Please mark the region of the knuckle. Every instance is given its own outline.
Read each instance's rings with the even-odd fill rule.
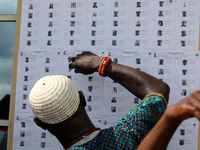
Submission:
[[[193,101],[194,97],[194,93],[191,93],[191,94],[187,96],[184,100],[184,102],[189,103],[192,101]]]
[[[190,95],[192,96],[190,97],[195,97],[197,95],[197,91],[193,91]]]
[[[192,110],[194,113],[198,111],[199,110],[195,107],[193,107]]]
[[[188,108],[188,104],[186,103],[185,103],[181,105],[181,109],[187,109]]]

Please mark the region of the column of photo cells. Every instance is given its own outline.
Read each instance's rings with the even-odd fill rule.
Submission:
[[[85,18],[86,12],[85,14],[86,8],[86,2],[84,1],[71,1],[65,3],[65,9],[64,26],[64,46],[70,48],[70,49],[83,48],[85,43],[84,41],[85,29]]]
[[[64,2],[61,0],[57,0],[59,1],[51,1],[43,3],[43,26],[41,26],[42,30],[42,48],[54,49],[55,48],[61,48],[62,44],[62,37],[63,21],[63,17],[64,5],[63,7]]]
[[[152,27],[152,33],[153,39],[151,40],[152,46],[150,46],[154,49],[168,49],[173,48],[174,40],[174,32],[175,14],[176,14],[175,9],[175,1],[168,1],[159,0],[152,2],[154,3],[152,4],[156,6],[152,8],[152,22],[151,22],[153,26]]]
[[[35,117],[31,118],[27,119],[29,118],[27,118],[26,113],[16,113],[15,116],[16,120],[15,118],[15,125],[14,123],[15,127],[13,128],[15,128],[13,136],[14,141],[13,146],[14,148],[21,149],[27,149],[27,145],[28,146],[34,147],[34,139],[32,142],[30,139],[34,138],[35,133],[33,125],[34,122],[29,120],[29,119],[33,119]]]
[[[73,37],[75,34],[75,27],[76,21],[72,19],[75,19],[76,17],[76,13],[77,3],[75,2],[71,2],[70,7],[72,8],[70,10],[72,11],[68,13],[70,13],[70,16],[67,17],[70,17],[70,28],[74,28],[72,29],[70,29],[69,33],[68,33],[70,37]],[[69,42],[69,44],[70,46],[74,46],[74,39],[70,39]]]
[[[28,95],[29,89],[28,91],[29,79],[29,74],[27,69],[26,68],[29,64],[29,58],[26,54],[26,56],[24,56],[24,52],[22,51],[20,52],[19,53],[19,60],[20,60],[18,64],[18,68],[20,68],[17,73],[17,89],[16,94],[17,92],[16,97],[16,110],[18,107],[19,111],[26,109],[26,105],[28,101]]]
[[[199,28],[199,21],[197,21],[199,18],[199,8],[196,6],[199,5],[199,1],[195,0],[193,1],[178,1],[176,11],[177,11],[176,16],[177,20],[176,31],[176,47],[180,49],[187,50],[198,50],[198,43],[195,39],[199,38],[199,34],[197,35]],[[179,4],[179,8],[178,6]]]
[[[157,12],[158,22],[158,26],[159,24],[160,28],[161,29],[157,30],[157,35],[158,39],[157,40],[157,45],[156,43],[157,47],[161,47],[163,43],[163,38],[162,40],[163,32],[163,28],[164,30],[163,25],[164,13],[163,9],[165,2],[166,1],[158,1],[158,7],[159,5]]]
[[[45,57],[44,64],[44,68],[43,72],[46,74],[50,74],[52,72],[51,69],[52,68],[51,57]]]
[[[27,23],[27,29],[28,27],[27,35],[27,39],[29,36],[29,39],[32,35],[32,31],[31,30],[32,26],[33,26],[31,21]],[[32,4],[28,4],[28,8],[29,10],[33,10],[33,4],[31,3]],[[33,16],[28,16],[31,17]],[[32,15],[31,13],[30,15]]]
[[[32,27],[32,20],[31,20],[33,17],[33,13],[28,13],[28,17],[29,21],[27,24],[28,31],[27,32],[27,37],[31,37],[32,35],[32,31],[30,30]],[[29,40],[27,40],[26,44],[27,46],[31,46],[32,41],[31,43],[32,40],[30,38]],[[29,10],[30,8],[32,11],[33,7],[33,4],[30,4],[29,6]]]
[[[180,16],[176,16],[181,19],[181,26],[180,27],[181,31],[181,35],[178,37],[181,37],[182,41],[181,39],[180,44],[181,47],[185,47],[186,45],[185,37],[187,37],[186,33],[187,29],[187,23],[188,25],[187,18],[187,6],[186,2],[183,2],[182,5],[183,10],[176,10],[179,12],[177,14],[181,13],[181,15]]]
[[[41,32],[39,30],[39,26],[43,23],[39,21],[33,21],[31,22],[27,22],[27,29],[23,28],[22,27],[21,36],[21,40],[22,40],[21,44],[22,46],[20,47],[25,48],[23,47],[29,48],[27,47],[31,48],[32,47],[37,48],[41,45],[39,45],[40,41],[39,39],[41,38]],[[25,26],[25,24],[24,23],[26,22],[23,22],[24,25],[21,26]],[[24,43],[24,39],[25,37],[25,41]],[[23,44],[25,45],[22,45]]]
[[[28,108],[27,104],[28,102],[28,94],[30,90],[29,89],[29,83],[30,85],[29,80],[29,74],[23,74],[21,79],[22,79],[21,83],[23,83],[23,90],[21,99],[18,101],[22,101],[20,102],[21,106],[21,110],[26,111]],[[25,66],[25,71],[27,71],[26,67]]]
[[[111,46],[112,45],[113,46],[117,46],[117,41],[119,29],[117,29],[118,25],[119,19],[118,20],[119,16],[119,2],[114,2],[114,7],[112,11],[113,11],[113,19],[112,17],[113,23],[113,27],[116,27],[115,31],[114,29],[112,33],[113,38]]]
[[[60,74],[60,69],[62,65],[61,61],[62,63],[60,56],[61,58],[60,52],[56,52],[54,53],[50,53],[45,55],[45,57],[41,58],[40,73],[40,75],[45,76],[47,75]]]
[[[111,46],[112,45],[113,46],[117,46],[117,39],[113,39],[112,42]],[[117,27],[118,25],[118,20],[114,20],[113,23],[113,27]],[[114,30],[112,34],[113,34],[113,37],[117,37],[118,30]]]
[[[21,74],[22,77],[20,83],[24,84],[23,85],[23,89],[20,90],[23,91],[19,93],[22,93],[21,99],[17,100],[20,101],[21,101],[22,106],[21,109],[27,109],[27,103],[26,105],[28,98],[28,94],[29,90],[28,87],[29,81],[28,83],[29,79],[29,74],[28,72],[29,70],[27,66],[29,66],[29,56],[25,56],[24,59],[25,64],[26,62],[26,66],[22,66],[24,67],[24,71],[22,76]],[[21,54],[22,58],[24,55],[24,54],[22,51]]]
[[[29,56],[26,56],[24,60],[24,61],[26,64],[27,65],[22,67],[24,67],[24,72],[22,73],[24,73],[23,77],[23,81],[22,82],[24,83],[30,81],[28,80],[29,76],[29,66],[28,68],[29,64]],[[27,94],[23,94],[23,100],[27,100]],[[23,56],[23,52],[21,52],[22,57]]]
[[[38,27],[42,24],[41,21],[42,15],[41,10],[42,5],[38,3],[32,2],[24,2],[24,7],[22,11],[23,11],[22,16],[22,24],[21,39],[20,46],[23,47],[27,47],[25,48],[32,47],[39,47],[39,43],[41,41],[37,38],[40,38],[40,32],[38,31]]]
[[[129,11],[130,11],[129,20],[130,18],[130,22],[129,31],[130,29],[129,36],[129,45],[131,49],[139,48],[140,49],[145,49],[149,47],[149,29],[151,26],[150,27],[151,7],[150,2],[147,1],[147,2],[139,0],[137,1],[131,1],[130,6],[131,6]],[[134,8],[134,9],[130,9],[132,8]]]
[[[94,39],[91,40],[91,46],[95,46],[96,44],[96,40],[95,39],[97,31],[97,27],[96,29],[97,25],[97,20],[96,19],[98,16],[98,3],[96,2],[92,2],[92,8],[91,6],[92,13],[92,17],[94,18],[91,18],[96,20],[93,20],[91,25],[92,27],[91,34]]]
[[[87,8],[86,13],[88,14],[86,17],[86,31],[85,33],[87,37],[86,40],[86,48],[88,48],[92,50],[96,48],[104,48],[104,43],[105,39],[104,33],[105,35],[105,29],[106,7],[106,2],[104,1],[91,1],[87,3]]]
[[[180,27],[181,29],[181,33],[180,38],[181,36],[180,45],[181,47],[185,47],[186,45],[186,41],[185,37],[187,37],[186,33],[187,27],[188,22],[186,17],[187,15],[187,11],[182,11],[181,22],[181,27]],[[183,6],[186,7],[186,6],[187,5]]]
[[[47,28],[49,29],[47,33],[46,32],[47,36],[52,36],[52,30],[51,30],[53,26],[53,21],[49,21]],[[50,2],[49,7],[50,10],[53,9],[53,3],[51,3]],[[52,11],[49,15],[49,17],[53,16]]]
[[[128,47],[128,33],[129,15],[129,4],[128,6],[129,1],[109,1],[108,3],[107,1],[108,8],[107,6],[106,27],[105,32],[107,33],[105,34],[107,39],[106,38],[105,44],[106,48],[113,49],[129,48]]]
[[[142,9],[141,5],[141,1],[137,1],[136,3],[136,7],[137,11],[135,13],[136,23],[136,27],[139,27],[136,29],[135,27],[135,36],[136,38],[134,42],[134,46],[139,47],[141,42],[139,38],[138,37],[140,36],[141,30],[140,28],[141,24],[141,20],[139,19],[141,14],[141,9]]]
[[[76,15],[75,17],[76,12],[77,4],[76,2],[72,2],[70,3],[69,3],[71,10],[70,8],[71,12],[69,12],[70,14],[71,15],[67,17],[71,18],[69,19],[70,21],[69,22],[70,26],[70,30],[68,34],[69,34],[69,37],[73,37],[75,34],[75,29],[76,21],[72,19],[75,19]],[[74,46],[74,39],[70,38],[69,40],[69,44],[70,46]]]
[[[164,10],[162,9],[164,6],[164,1],[159,1],[158,3],[159,7],[157,11],[157,17],[159,18],[159,22],[158,23],[161,28],[163,26],[162,22],[163,23],[162,21],[164,17]],[[163,34],[163,29],[159,29],[161,30],[157,30],[157,36],[161,38],[162,38]],[[162,46],[162,39],[158,39],[157,42],[157,46]]]
[[[180,79],[181,84],[180,82],[181,85],[178,86],[181,87],[180,93],[181,91],[180,96],[184,97],[188,95],[188,90],[187,86],[184,86],[187,84],[187,80],[186,79],[188,78],[183,78],[185,79]],[[188,60],[189,59],[185,58],[181,60],[180,63],[181,68],[183,68],[182,73],[185,75],[187,72],[188,66],[187,68],[188,64]]]
[[[54,18],[54,11],[53,13],[54,8],[54,4],[52,3],[49,4],[46,4],[46,6],[49,10],[48,11],[49,24],[47,28],[48,28],[48,29],[47,33],[45,33],[47,37],[46,45],[49,47],[50,46],[52,46],[52,39],[53,35],[52,34],[53,24],[53,20],[50,20]]]
[[[50,68],[49,65],[47,66],[45,66],[45,70],[44,71],[45,73],[49,73],[50,72]],[[50,57],[46,57],[45,60],[45,64],[47,64],[45,65],[50,64]]]
[[[32,24],[32,20],[31,19],[33,18],[33,14],[31,11],[28,13],[28,17],[30,21],[27,23],[27,29],[28,27],[27,35],[27,39],[29,36],[29,39],[32,35],[32,30],[31,32]],[[32,3],[28,5],[28,9],[31,10],[33,10],[33,4]],[[27,42],[27,46],[31,46],[31,40],[28,40]]]

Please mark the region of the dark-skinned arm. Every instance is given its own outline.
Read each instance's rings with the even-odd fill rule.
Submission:
[[[147,135],[142,141],[137,149],[138,150],[165,150],[171,138],[179,125],[185,120],[192,117],[196,117],[199,121],[200,119],[200,90],[192,93],[184,99],[175,105],[167,109],[162,117],[159,121],[154,127]]]
[[[141,99],[142,99],[147,95],[150,93],[159,93],[163,95],[168,102],[169,94],[169,86],[165,83],[152,76],[148,74],[133,68],[110,61],[108,65],[105,70],[104,74],[109,77],[123,86],[133,94]],[[81,73],[86,74],[84,75],[95,73],[93,72],[98,72],[99,67],[103,58],[103,57],[98,56],[90,52],[83,52],[82,54],[76,55],[78,56],[72,58],[72,63],[68,65],[70,69],[75,69],[75,73]]]

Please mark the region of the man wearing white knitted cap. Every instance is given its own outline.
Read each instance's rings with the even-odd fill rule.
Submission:
[[[75,69],[75,73],[90,74],[97,72],[100,76],[105,77],[107,76],[120,84],[133,94],[142,100],[138,106],[133,107],[127,115],[123,118],[113,127],[101,130],[93,125],[88,116],[84,108],[86,105],[85,98],[82,92],[77,90],[71,80],[64,76],[48,76],[41,79],[36,83],[30,93],[29,99],[31,107],[36,118],[34,120],[37,125],[53,134],[58,139],[65,149],[77,149],[86,150],[95,149],[93,150],[115,149],[119,150],[124,149],[130,150],[131,149],[145,150],[158,149],[166,149],[168,143],[171,137],[181,122],[186,119],[194,116],[200,119],[200,91],[194,92],[179,103],[171,107],[165,111],[169,95],[169,88],[167,84],[145,73],[133,68],[115,63],[108,57],[100,57],[88,52],[84,52],[72,58],[72,62],[69,66],[70,69]]]

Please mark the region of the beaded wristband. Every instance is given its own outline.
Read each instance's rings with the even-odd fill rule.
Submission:
[[[109,62],[110,60],[111,62],[111,58],[107,56],[105,57],[104,57],[99,67],[98,74],[103,77],[106,77],[104,74],[105,69]]]

